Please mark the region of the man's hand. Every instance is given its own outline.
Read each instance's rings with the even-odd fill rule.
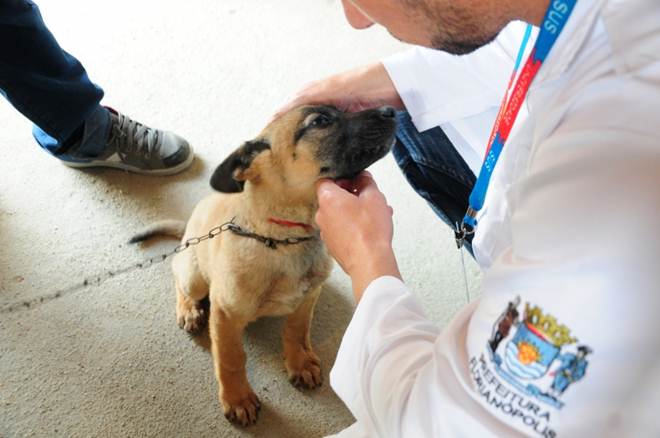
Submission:
[[[375,108],[387,105],[403,110],[403,103],[382,63],[378,62],[367,66],[361,67],[342,73],[337,74],[326,79],[310,83],[297,93],[274,115],[274,119],[295,107],[303,105],[317,104],[332,105],[343,111],[352,112]]]
[[[317,187],[319,209],[316,215],[316,221],[321,230],[321,237],[342,268],[351,277],[356,303],[360,300],[365,288],[374,280],[385,275],[389,275],[401,278],[391,244],[393,235],[392,210],[369,172],[363,172],[353,180],[336,183],[331,180],[322,180]]]

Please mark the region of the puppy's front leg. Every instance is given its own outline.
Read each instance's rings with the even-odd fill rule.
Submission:
[[[260,402],[248,382],[245,368],[246,358],[242,343],[242,335],[247,322],[238,317],[233,317],[223,310],[216,302],[212,299],[210,313],[210,332],[212,344],[212,352],[216,376],[219,386],[219,397],[226,418],[230,421],[245,426],[256,423]]]
[[[296,387],[301,388],[313,389],[321,385],[323,381],[320,366],[320,360],[312,348],[310,337],[311,322],[314,308],[321,291],[321,286],[318,287],[307,293],[305,299],[295,311],[287,318],[283,333],[283,340],[285,360],[285,364],[290,382]]]

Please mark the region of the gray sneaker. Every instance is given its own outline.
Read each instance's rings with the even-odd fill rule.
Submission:
[[[191,165],[194,159],[194,155],[192,149],[186,140],[173,133],[148,127],[108,107],[111,119],[110,132],[106,146],[100,156],[92,158],[77,157],[75,152],[59,157],[65,165],[76,168],[97,167],[107,167],[121,169],[135,173],[151,175],[171,175],[183,171]]]

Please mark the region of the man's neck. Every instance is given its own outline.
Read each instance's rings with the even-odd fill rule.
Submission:
[[[514,6],[516,10],[516,18],[536,26],[540,26],[551,1],[555,0],[516,0]]]

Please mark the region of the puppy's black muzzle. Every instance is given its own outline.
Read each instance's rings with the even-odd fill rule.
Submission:
[[[382,107],[377,109],[364,111],[347,115],[343,129],[342,138],[337,144],[332,159],[331,167],[336,170],[336,178],[352,178],[388,153],[394,143],[396,126],[396,113],[393,107]]]

